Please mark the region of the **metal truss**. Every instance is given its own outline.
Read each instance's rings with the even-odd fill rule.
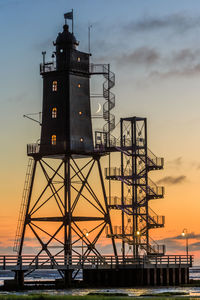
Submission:
[[[25,236],[28,234],[34,242],[37,241],[36,254],[33,263],[43,254],[47,255],[53,266],[58,267],[55,257],[61,254],[64,256],[67,265],[71,264],[69,259],[74,255],[86,258],[92,254],[101,259],[102,255],[97,247],[97,244],[107,224],[113,234],[102,171],[100,161],[100,155],[95,155],[95,157],[82,158],[78,157],[65,157],[62,159],[49,159],[34,157],[34,162],[29,180],[27,198],[24,202],[24,218],[21,219],[22,224],[18,242],[18,255],[21,257],[24,247]],[[116,248],[114,238],[112,236],[112,243],[114,255],[117,256]],[[39,183],[35,184],[39,178]]]

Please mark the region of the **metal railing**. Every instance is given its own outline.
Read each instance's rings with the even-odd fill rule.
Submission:
[[[149,206],[148,208],[148,221],[149,225],[159,227],[163,227],[165,223],[165,216],[161,216],[156,214]]]
[[[79,72],[84,73],[88,73],[90,72],[89,67],[89,65],[87,61],[85,62],[80,62],[76,60],[71,60],[70,63],[65,63],[67,64],[63,65],[62,70],[67,70]],[[56,71],[58,70],[57,66],[56,61],[51,61],[53,62],[49,62],[41,63],[40,66],[40,74]],[[61,70],[60,67],[59,70]]]
[[[157,257],[158,256],[139,256],[135,258],[130,255],[124,257],[120,255],[116,257],[111,255],[95,256],[90,255],[88,256],[69,256],[65,257],[62,255],[52,256],[50,257],[46,255],[35,256],[33,255],[24,255],[20,256],[14,255],[0,255],[0,270],[21,270],[42,269],[59,269],[68,268],[79,269],[90,268],[109,267],[111,268],[120,265],[132,264],[141,265],[149,264],[154,265],[164,265],[168,267],[171,265],[182,266],[192,266],[193,260],[193,255],[165,255]]]
[[[149,177],[148,179],[148,183],[147,192],[148,196],[151,196],[155,198],[163,198],[164,196],[164,187],[160,186],[157,186]]]
[[[108,199],[108,204],[112,206],[112,205],[115,206],[121,206],[122,204],[122,202],[121,197],[113,196]],[[124,201],[123,199],[124,205],[132,205],[132,198],[130,197],[124,197]]]
[[[163,168],[164,164],[164,158],[161,158],[157,157],[148,147],[147,152],[147,163],[149,167],[152,167]]]
[[[32,144],[27,144],[27,153],[28,155],[33,154],[38,154],[40,151],[40,144],[36,143],[30,143]]]
[[[120,168],[116,167],[113,167],[109,168],[105,168],[105,176],[108,177],[121,177],[122,175],[121,168],[119,167]],[[123,176],[133,176],[133,173],[131,168],[127,169],[124,169],[123,174]]]

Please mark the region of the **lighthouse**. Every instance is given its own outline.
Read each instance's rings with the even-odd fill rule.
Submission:
[[[90,54],[82,52],[77,50],[78,43],[73,34],[69,32],[69,27],[65,23],[62,33],[59,33],[55,42],[54,41],[56,61],[51,63],[43,63],[40,68],[43,79],[43,104],[42,123],[40,145],[40,149],[39,154],[47,156],[63,156],[67,154],[87,154],[93,152],[93,141],[91,115],[90,103],[89,66],[89,62]]]

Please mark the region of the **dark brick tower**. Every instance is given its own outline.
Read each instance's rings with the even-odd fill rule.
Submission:
[[[40,149],[40,153],[43,155],[63,155],[67,153],[91,153],[93,150],[93,143],[91,117],[90,105],[89,78],[89,54],[78,51],[76,48],[78,44],[73,34],[69,32],[68,25],[63,25],[63,33],[59,33],[55,43],[56,49],[56,65],[53,65],[56,69],[52,70],[52,66],[44,63],[41,67],[41,73],[43,77],[43,112]]]

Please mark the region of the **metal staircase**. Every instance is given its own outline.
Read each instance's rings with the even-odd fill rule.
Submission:
[[[25,216],[27,205],[28,197],[30,189],[30,180],[32,175],[33,167],[33,159],[31,158],[29,158],[26,172],[25,181],[22,195],[22,199],[20,209],[18,221],[15,238],[14,244],[13,251],[18,252],[21,238],[22,234],[23,226],[25,220]]]
[[[115,107],[115,95],[109,90],[115,86],[115,75],[114,73],[110,71],[110,69],[109,65],[104,65],[104,76],[106,79],[106,80],[103,84],[103,96],[106,100],[106,101],[103,106],[103,117],[106,122],[107,122],[103,127],[103,132],[108,134],[109,137],[109,133],[114,130],[115,126],[115,116],[109,112]]]
[[[121,181],[130,186],[132,185],[132,181],[131,180],[133,172],[131,168],[125,168],[122,173],[121,168],[114,167],[112,168],[105,168],[105,175],[106,179],[117,180]],[[144,180],[138,176],[138,184],[140,184],[140,188],[147,194],[148,199],[158,199],[163,198],[164,194],[164,187],[160,186],[157,186],[149,177],[148,180],[148,185],[146,186]],[[123,177],[122,175],[123,173]]]
[[[111,238],[111,234],[115,239],[121,239],[123,255],[125,255],[125,244],[132,245],[133,247],[133,255],[138,256],[141,249],[145,250],[147,255],[163,255],[165,250],[163,245],[158,245],[149,235],[149,230],[164,227],[165,220],[164,216],[158,216],[149,206],[149,200],[164,198],[164,187],[156,185],[149,177],[149,173],[150,171],[163,169],[165,159],[156,157],[151,150],[147,148],[147,137],[146,118],[141,118],[133,117],[131,118],[125,118],[120,120],[120,139],[116,139],[116,143],[111,150],[119,153],[121,166],[119,167],[110,167],[105,169],[105,178],[109,180],[119,181],[121,185],[121,196],[109,197],[109,209],[116,209],[121,211],[122,221],[122,226],[114,226],[114,231],[112,234],[107,232],[106,236]]]
[[[115,74],[111,71],[110,70],[110,65],[108,64],[91,64],[90,67],[90,75],[103,75],[106,80],[103,84],[103,97],[106,101],[103,105],[103,118],[106,122],[106,123],[103,127],[103,131],[95,131],[95,148],[100,149],[102,152],[102,147],[106,148],[112,146],[110,145],[115,143],[115,137],[113,140],[110,134],[115,128],[115,118],[114,114],[109,113],[115,106],[115,96],[111,91],[111,90],[115,85]]]

